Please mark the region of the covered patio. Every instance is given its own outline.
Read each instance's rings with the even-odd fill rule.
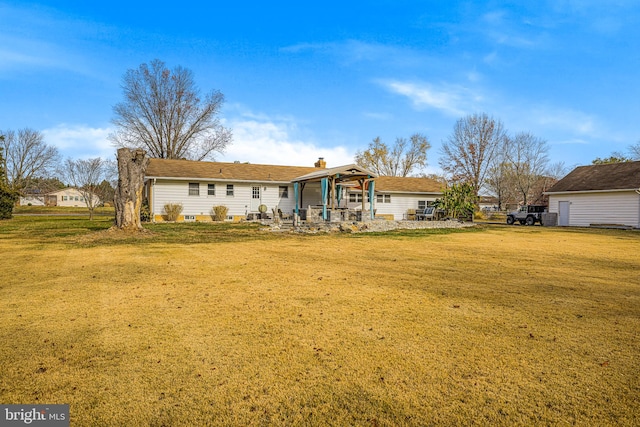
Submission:
[[[355,164],[343,166],[313,172],[296,178],[292,180],[295,200],[294,216],[296,221],[303,219],[310,221],[320,220],[333,222],[340,221],[374,219],[375,211],[375,179],[377,175]],[[321,200],[321,205],[309,206],[304,209],[304,191],[306,184],[320,182]],[[348,209],[347,202],[343,196],[347,187],[358,188],[362,193],[360,209]],[[369,203],[369,210],[365,208]],[[303,211],[305,215],[300,216]],[[367,192],[369,197],[367,202]]]

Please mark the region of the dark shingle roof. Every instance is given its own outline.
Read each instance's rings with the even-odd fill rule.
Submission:
[[[578,167],[551,187],[547,192],[548,193],[579,191],[620,190],[640,188],[640,161],[627,162],[586,166],[582,166]]]

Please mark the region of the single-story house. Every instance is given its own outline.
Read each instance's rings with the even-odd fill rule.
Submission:
[[[327,169],[324,159],[320,158],[313,167],[268,165],[257,164],[158,159],[151,159],[146,171],[144,196],[148,199],[152,221],[162,221],[165,203],[182,203],[183,210],[179,220],[210,221],[213,206],[223,205],[228,208],[228,219],[239,219],[258,213],[261,205],[267,206],[267,212],[277,209],[289,214],[314,206],[329,206],[336,209],[363,209],[370,212],[371,206],[370,195],[372,190],[375,197],[373,209],[376,215],[402,220],[408,209],[422,209],[441,195],[441,184],[428,178],[379,177],[355,165],[349,165]]]
[[[552,186],[545,194],[549,196],[549,212],[557,214],[557,225],[562,226],[624,226],[636,228],[640,228],[640,161],[584,166],[578,167]]]
[[[21,206],[51,206],[74,207],[86,207],[84,196],[78,189],[71,187],[62,189],[44,194],[36,194],[32,192],[23,197],[21,197],[19,202]],[[92,195],[94,202],[94,206],[100,205],[100,199],[96,194]]]

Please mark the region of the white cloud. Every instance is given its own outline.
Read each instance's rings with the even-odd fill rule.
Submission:
[[[63,157],[68,157],[76,159],[81,158],[85,159],[90,158],[101,157],[105,159],[115,159],[115,149],[107,138],[112,129],[108,128],[95,128],[79,124],[60,124],[54,128],[44,129],[42,132],[46,143],[57,147]]]
[[[287,120],[271,120],[262,115],[249,114],[228,122],[233,131],[233,143],[229,146],[224,154],[217,156],[217,160],[230,162],[237,161],[259,164],[267,164],[301,166],[312,166],[322,156],[330,167],[353,163],[354,154],[343,146],[323,147],[312,141],[306,141],[295,138],[298,129],[291,119]]]
[[[543,126],[572,132],[583,135],[589,135],[593,136],[598,128],[595,117],[582,112],[569,109],[563,109],[544,107],[537,107],[532,113],[532,117],[534,121]]]
[[[443,112],[451,116],[459,116],[467,114],[476,109],[475,106],[483,100],[482,96],[464,87],[458,85],[442,84],[437,89],[434,85],[427,83],[416,83],[396,81],[387,81],[381,83],[390,91],[408,97],[413,103],[416,108],[432,108]]]

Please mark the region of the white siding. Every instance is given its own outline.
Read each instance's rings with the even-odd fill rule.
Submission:
[[[569,226],[589,226],[593,224],[617,224],[631,226],[636,228],[640,228],[640,195],[633,191],[625,192],[582,193],[574,194],[549,194],[549,212],[555,213],[559,213],[558,202],[563,201],[569,201]]]
[[[68,207],[86,207],[86,203],[84,200],[84,196],[77,189],[73,188],[68,188],[53,192],[49,195],[56,195],[56,202],[57,206]],[[92,198],[94,206],[99,204],[101,202],[96,195],[92,195]]]
[[[378,194],[391,196],[391,203],[378,202],[376,197],[374,208],[376,211],[376,215],[387,214],[391,214],[394,216],[394,220],[405,220],[408,209],[418,209],[418,201],[433,202],[438,198],[434,195],[419,195],[407,193],[391,193],[379,192]],[[356,209],[361,207],[361,203],[348,203],[348,207],[351,209]],[[369,210],[369,204],[365,201],[365,208]]]
[[[261,190],[261,198],[260,202],[268,207],[268,213],[277,206],[285,213],[291,213],[295,207],[295,197],[293,191],[293,183],[262,183],[214,181],[180,180],[156,179],[152,185],[151,210],[152,215],[162,215],[164,205],[168,203],[182,203],[183,207],[182,215],[206,216],[211,214],[213,206],[222,205],[228,207],[228,216],[241,216],[251,213],[252,186],[259,185]],[[381,192],[377,194],[390,194],[392,203],[374,203],[378,214],[393,214],[395,221],[404,219],[408,209],[418,209],[418,201],[435,201],[437,196],[432,194],[388,193]],[[313,182],[306,185],[303,192],[300,208],[321,205],[320,183]],[[362,203],[349,203],[348,193],[345,191],[345,198],[341,201],[340,206],[358,210]],[[189,196],[189,183],[199,182],[199,196]],[[288,186],[288,198],[279,198],[279,186]],[[234,196],[226,196],[227,184],[234,184]],[[215,184],[215,196],[208,196],[208,184]],[[367,202],[365,208],[370,208]]]
[[[182,203],[183,207],[182,215],[210,215],[213,207],[221,204],[227,207],[229,216],[241,216],[251,212],[252,186],[260,186],[260,203],[266,205],[269,213],[277,206],[284,212],[290,213],[294,210],[295,200],[292,183],[259,183],[216,181],[183,181],[156,179],[152,185],[153,191],[151,210],[153,215],[162,215],[164,205],[168,203]],[[311,185],[306,185],[304,192],[303,204],[308,205],[320,204],[320,200],[318,196],[319,192]],[[189,183],[199,182],[199,196],[189,195]],[[288,186],[288,198],[280,198],[280,186]],[[208,196],[208,184],[215,184],[215,196]],[[227,196],[227,184],[232,184],[234,188],[234,196]]]
[[[20,206],[28,206],[29,204],[33,206],[45,206],[44,200],[44,196],[28,196],[26,197],[20,197],[19,204],[20,202]]]

